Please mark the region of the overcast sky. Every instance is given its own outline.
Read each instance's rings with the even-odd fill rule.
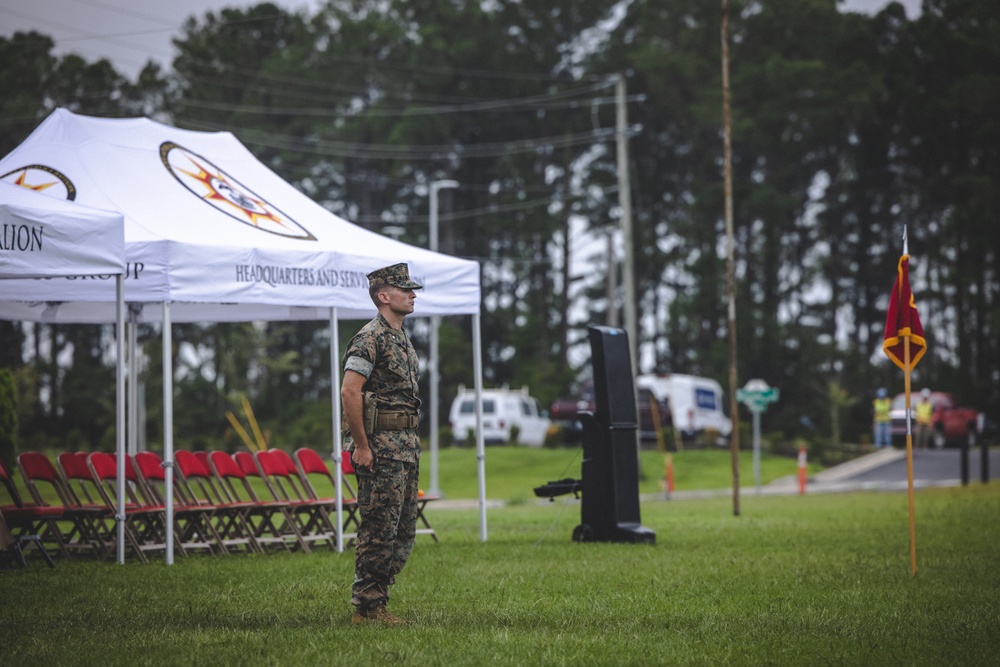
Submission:
[[[133,79],[148,59],[155,59],[168,68],[174,54],[171,39],[177,36],[185,19],[193,14],[201,16],[208,11],[217,11],[224,7],[249,7],[259,2],[236,0],[0,0],[0,36],[9,37],[16,31],[34,30],[52,37],[56,43],[56,55],[76,52],[89,61],[107,57],[118,70]],[[845,10],[874,12],[884,6],[888,0],[843,0],[842,6]],[[271,0],[276,4],[295,10],[304,9],[312,10],[322,4],[321,0]],[[911,19],[919,12],[920,0],[902,0]]]

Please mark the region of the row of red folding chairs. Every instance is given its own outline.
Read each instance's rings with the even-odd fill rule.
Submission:
[[[24,503],[17,489],[2,461],[0,461],[0,481],[10,497],[11,502],[0,506],[0,543],[4,548],[0,560],[4,565],[9,561],[14,561],[22,567],[26,566],[24,546],[35,545],[51,568],[54,566],[39,534],[48,530],[50,523],[62,519],[63,513],[60,507],[38,506],[34,503]]]
[[[262,553],[268,548],[309,552],[310,545],[325,544],[335,550],[337,533],[335,499],[319,491],[334,493],[336,480],[317,451],[301,447],[292,456],[278,448],[254,453],[176,451],[173,492],[175,550],[183,555],[196,550],[224,554],[240,551]],[[55,465],[43,454],[31,451],[18,456],[18,467],[34,502],[22,503],[10,477],[0,465],[0,474],[14,501],[14,506],[0,508],[15,533],[37,535],[64,557],[79,552],[105,557],[113,555],[116,537],[115,524],[117,461],[115,454],[74,452],[59,454]],[[148,562],[147,552],[166,550],[165,473],[161,457],[148,451],[126,458],[126,501],[123,517],[126,546],[141,562]],[[353,539],[358,521],[356,496],[346,476],[342,477],[344,494],[342,499],[344,539]],[[420,532],[437,537],[422,510],[431,497],[421,498],[419,515],[424,527]],[[57,507],[46,504],[41,487],[48,486],[62,504]],[[354,472],[345,456],[344,472]]]

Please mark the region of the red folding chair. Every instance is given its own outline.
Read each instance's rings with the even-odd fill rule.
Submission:
[[[87,452],[77,451],[60,453],[56,458],[56,465],[68,489],[77,501],[82,505],[99,506],[104,507],[95,483],[87,465]]]
[[[175,480],[172,485],[173,511],[175,534],[179,539],[185,554],[190,550],[203,550],[213,554],[217,553],[228,554],[228,550],[214,526],[213,519],[217,510],[215,506],[199,504],[184,493],[184,486]],[[132,459],[148,505],[165,506],[167,497],[166,478],[162,459],[158,454],[146,451],[137,453]]]
[[[18,467],[27,488],[36,505],[42,506],[50,504],[43,499],[43,489],[59,499],[64,521],[55,525],[61,530],[47,533],[53,538],[60,553],[68,558],[71,553],[88,553],[100,555],[103,551],[99,534],[98,525],[108,514],[107,509],[99,506],[84,506],[79,503],[68,488],[58,470],[47,456],[39,452],[25,452],[17,456]]]
[[[122,514],[126,544],[141,562],[146,563],[150,562],[145,552],[166,550],[165,510],[162,506],[146,505],[139,497],[137,492],[138,480],[128,455],[126,455],[125,478],[126,503]],[[102,500],[112,511],[118,508],[117,494],[117,455],[101,452],[92,452],[87,457],[87,463]],[[175,534],[175,545],[180,553],[185,553]]]
[[[103,503],[96,483],[87,464],[87,452],[61,452],[56,458],[56,464],[68,494],[74,506],[90,509],[89,526],[91,540],[100,558],[112,556],[116,542],[114,513],[112,509]]]
[[[275,500],[290,502],[290,509],[298,524],[299,530],[304,540],[310,543],[325,542],[335,551],[337,529],[334,522],[330,517],[330,512],[333,507],[333,502],[311,499],[303,488],[294,463],[288,453],[278,449],[270,449],[256,452],[253,457],[260,476]]]
[[[200,506],[210,506],[216,508],[213,515],[215,531],[227,549],[244,548],[247,552],[262,553],[262,549],[255,539],[248,518],[253,502],[230,502],[224,497],[208,467],[191,452],[183,450],[175,451],[175,461],[178,474],[175,478],[175,484],[181,485],[185,496]]]
[[[51,568],[55,566],[44,545],[39,533],[49,529],[49,522],[53,523],[62,517],[62,509],[58,507],[30,505],[24,503],[13,481],[0,461],[0,481],[9,494],[11,502],[0,505],[0,515],[12,534],[13,542],[8,547],[19,565],[26,567],[24,547],[30,544],[35,546]],[[50,529],[58,531],[58,526]]]
[[[440,542],[435,531],[426,517],[425,511],[427,503],[440,499],[440,496],[436,495],[423,494],[418,497],[417,506],[417,518],[423,524],[424,528],[416,528],[416,534],[426,534],[431,536],[435,542]],[[351,460],[351,453],[345,452],[341,462],[341,469],[344,475],[357,475]],[[348,488],[351,488],[348,483]]]
[[[257,493],[247,475],[237,461],[237,457],[220,451],[212,451],[208,456],[210,468],[220,483],[220,488],[229,502],[251,502],[252,506],[248,514],[248,518],[258,544],[265,546],[275,545],[287,550],[297,547],[306,552],[310,551],[308,545],[302,537],[289,508],[289,503],[263,500]],[[244,453],[253,477],[259,477],[255,464],[251,455]]]
[[[335,477],[319,454],[311,448],[304,447],[296,450],[294,456],[299,476],[304,487],[312,498],[333,503],[335,507],[337,482]],[[358,525],[356,494],[344,475],[342,475],[342,507],[345,514],[343,521],[344,539],[356,539],[356,529]]]

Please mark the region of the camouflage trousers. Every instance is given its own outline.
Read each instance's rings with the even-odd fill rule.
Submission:
[[[355,576],[352,588],[352,605],[363,610],[387,603],[389,598],[389,586],[395,582],[395,576],[403,569],[413,548],[416,532],[419,466],[417,462],[410,463],[379,458],[373,472],[357,469],[358,495],[358,507],[361,520],[357,534],[355,552]]]

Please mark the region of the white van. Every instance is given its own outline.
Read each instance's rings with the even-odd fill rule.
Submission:
[[[674,426],[685,440],[689,440],[706,431],[717,433],[720,437],[728,437],[731,431],[731,421],[725,414],[722,388],[718,382],[709,378],[679,374],[648,374],[637,376],[636,387],[648,389],[659,401],[669,401],[671,416]]]
[[[527,386],[518,391],[511,391],[506,386],[501,389],[483,389],[483,436],[485,442],[494,444],[511,442],[512,426],[517,426],[516,443],[529,446],[542,446],[544,442],[551,423],[546,414],[540,409],[536,400],[529,395]],[[475,404],[476,397],[474,390],[460,386],[459,391],[451,406],[449,417],[450,425],[456,442],[464,441],[470,431],[475,432],[476,425]]]

